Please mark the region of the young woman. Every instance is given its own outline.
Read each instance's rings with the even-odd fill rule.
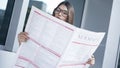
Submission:
[[[64,1],[62,2],[55,8],[53,12],[53,16],[59,19],[67,22],[68,23],[73,24],[74,14],[74,9],[71,4],[67,1]],[[29,39],[27,35],[29,34],[26,32],[22,32],[18,35],[18,40],[20,45],[22,43],[20,42],[25,42]],[[90,56],[92,57],[88,60],[89,61],[85,63],[92,65],[96,62],[95,61],[94,56]]]

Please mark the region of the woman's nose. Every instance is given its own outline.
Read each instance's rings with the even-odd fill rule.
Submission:
[[[60,12],[59,11],[58,15],[62,16],[62,13]]]

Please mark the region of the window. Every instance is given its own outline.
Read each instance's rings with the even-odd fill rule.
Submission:
[[[0,45],[5,45],[7,34],[10,22],[12,11],[14,3],[14,0],[2,0],[0,3]]]

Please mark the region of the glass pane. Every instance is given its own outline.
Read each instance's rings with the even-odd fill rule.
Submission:
[[[1,32],[1,30],[3,22],[6,9],[7,3],[8,0],[1,0],[0,5],[0,44],[4,44],[5,40],[4,39],[4,35],[3,37],[4,33],[2,30]]]
[[[2,0],[0,3],[0,29],[1,27],[1,26],[5,12],[7,4],[7,0]]]
[[[7,34],[9,26],[12,13],[13,5],[14,7],[14,1],[16,0],[1,0],[0,3],[0,45],[5,45]]]

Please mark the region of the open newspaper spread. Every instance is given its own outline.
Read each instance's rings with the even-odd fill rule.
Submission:
[[[15,62],[14,68],[84,68],[89,57],[93,54],[100,44],[103,38],[105,33],[103,32],[95,32],[79,28],[67,23],[56,18],[34,7],[32,7],[28,21],[26,27],[25,31],[28,32],[29,36],[29,40],[21,45],[17,53],[18,58],[17,59],[16,64]]]

